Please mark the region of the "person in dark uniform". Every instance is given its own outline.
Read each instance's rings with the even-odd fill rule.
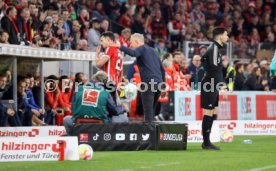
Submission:
[[[221,149],[210,142],[210,135],[213,122],[217,117],[218,111],[219,91],[223,92],[224,98],[226,98],[225,92],[226,86],[223,79],[222,68],[223,68],[222,61],[222,57],[221,50],[223,46],[229,39],[228,34],[225,28],[220,27],[213,29],[213,42],[208,48],[205,54],[202,58],[201,61],[203,65],[206,72],[203,79],[201,83],[201,108],[203,108],[203,114],[202,129],[203,141],[202,148],[205,149],[216,150]]]
[[[145,44],[143,35],[138,33],[134,33],[130,39],[130,43],[132,48],[128,48],[123,46],[118,45],[121,51],[133,57],[136,57],[138,66],[140,71],[141,81],[142,81],[141,86],[141,97],[143,106],[143,110],[145,118],[145,122],[150,122],[154,121],[154,117],[155,115],[159,97],[160,97],[162,90],[163,92],[164,87],[158,85],[164,85],[165,79],[165,72],[162,63],[154,49]]]

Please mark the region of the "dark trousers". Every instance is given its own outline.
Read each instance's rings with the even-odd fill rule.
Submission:
[[[147,90],[145,90],[146,86],[142,84],[141,87],[141,97],[143,106],[143,110],[144,114],[145,122],[150,122],[154,121],[155,112],[161,92],[158,89],[158,85],[156,84],[153,85],[153,87],[152,89],[150,84],[147,85]]]
[[[30,109],[26,109],[25,111],[24,109],[19,111],[18,110],[18,115],[22,124],[22,126],[32,126],[32,117],[33,115]]]
[[[18,114],[19,113],[15,113],[14,116],[11,117],[10,115],[8,118],[8,122],[10,126],[22,126],[22,123]]]
[[[4,111],[0,110],[0,127],[2,127],[6,126],[7,116],[7,115]]]
[[[137,99],[136,97],[137,102],[136,106],[136,110],[135,114],[138,115],[143,115],[143,106],[141,96],[141,92],[138,91],[137,94]]]

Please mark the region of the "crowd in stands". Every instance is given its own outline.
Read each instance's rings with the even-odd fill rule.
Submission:
[[[117,34],[118,41],[123,44],[129,44],[129,33],[139,33],[144,34],[148,41],[152,46],[156,46],[165,51],[172,52],[176,49],[182,48],[182,41],[208,41],[212,36],[213,27],[220,26],[226,27],[229,33],[230,40],[234,46],[241,46],[245,49],[252,45],[256,45],[261,42],[270,43],[264,48],[271,49],[275,49],[275,45],[276,24],[275,1],[267,0],[209,0],[205,1],[189,0],[81,0],[0,0],[1,39],[1,43],[19,44],[24,45],[42,47],[48,47],[60,49],[69,49],[95,51],[95,46],[100,44],[99,38],[100,34],[110,29]],[[116,26],[123,26],[119,30],[113,27],[114,22]],[[121,32],[122,28],[128,29]],[[159,47],[160,43],[164,44]]]

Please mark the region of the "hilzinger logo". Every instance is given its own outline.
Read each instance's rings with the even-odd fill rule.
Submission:
[[[160,140],[163,141],[183,141],[183,135],[181,134],[176,134],[164,133],[160,133]]]
[[[236,123],[234,122],[230,122],[228,126],[229,131],[230,130],[234,130],[232,129],[236,128]]]
[[[36,128],[32,129],[31,131],[7,131],[9,130],[5,131],[0,131],[0,137],[27,137],[25,136],[32,137],[37,137],[35,136],[39,135],[39,129],[34,129]]]
[[[51,148],[53,152],[60,152],[60,150],[64,150],[66,148],[66,142],[63,140],[57,140],[57,143],[52,144],[48,143],[37,143],[31,144],[33,143],[17,142],[19,143],[13,142],[6,142],[8,143],[2,142],[1,147],[1,151],[11,151],[9,150],[16,151],[29,151],[33,153],[37,152],[39,150],[46,150],[50,148]],[[63,147],[64,149],[62,149],[61,144],[63,144]]]

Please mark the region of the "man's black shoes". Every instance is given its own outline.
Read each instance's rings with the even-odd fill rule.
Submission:
[[[210,143],[209,145],[204,145],[206,144],[202,143],[202,149],[209,150],[220,150],[220,148],[216,146],[215,145]]]

